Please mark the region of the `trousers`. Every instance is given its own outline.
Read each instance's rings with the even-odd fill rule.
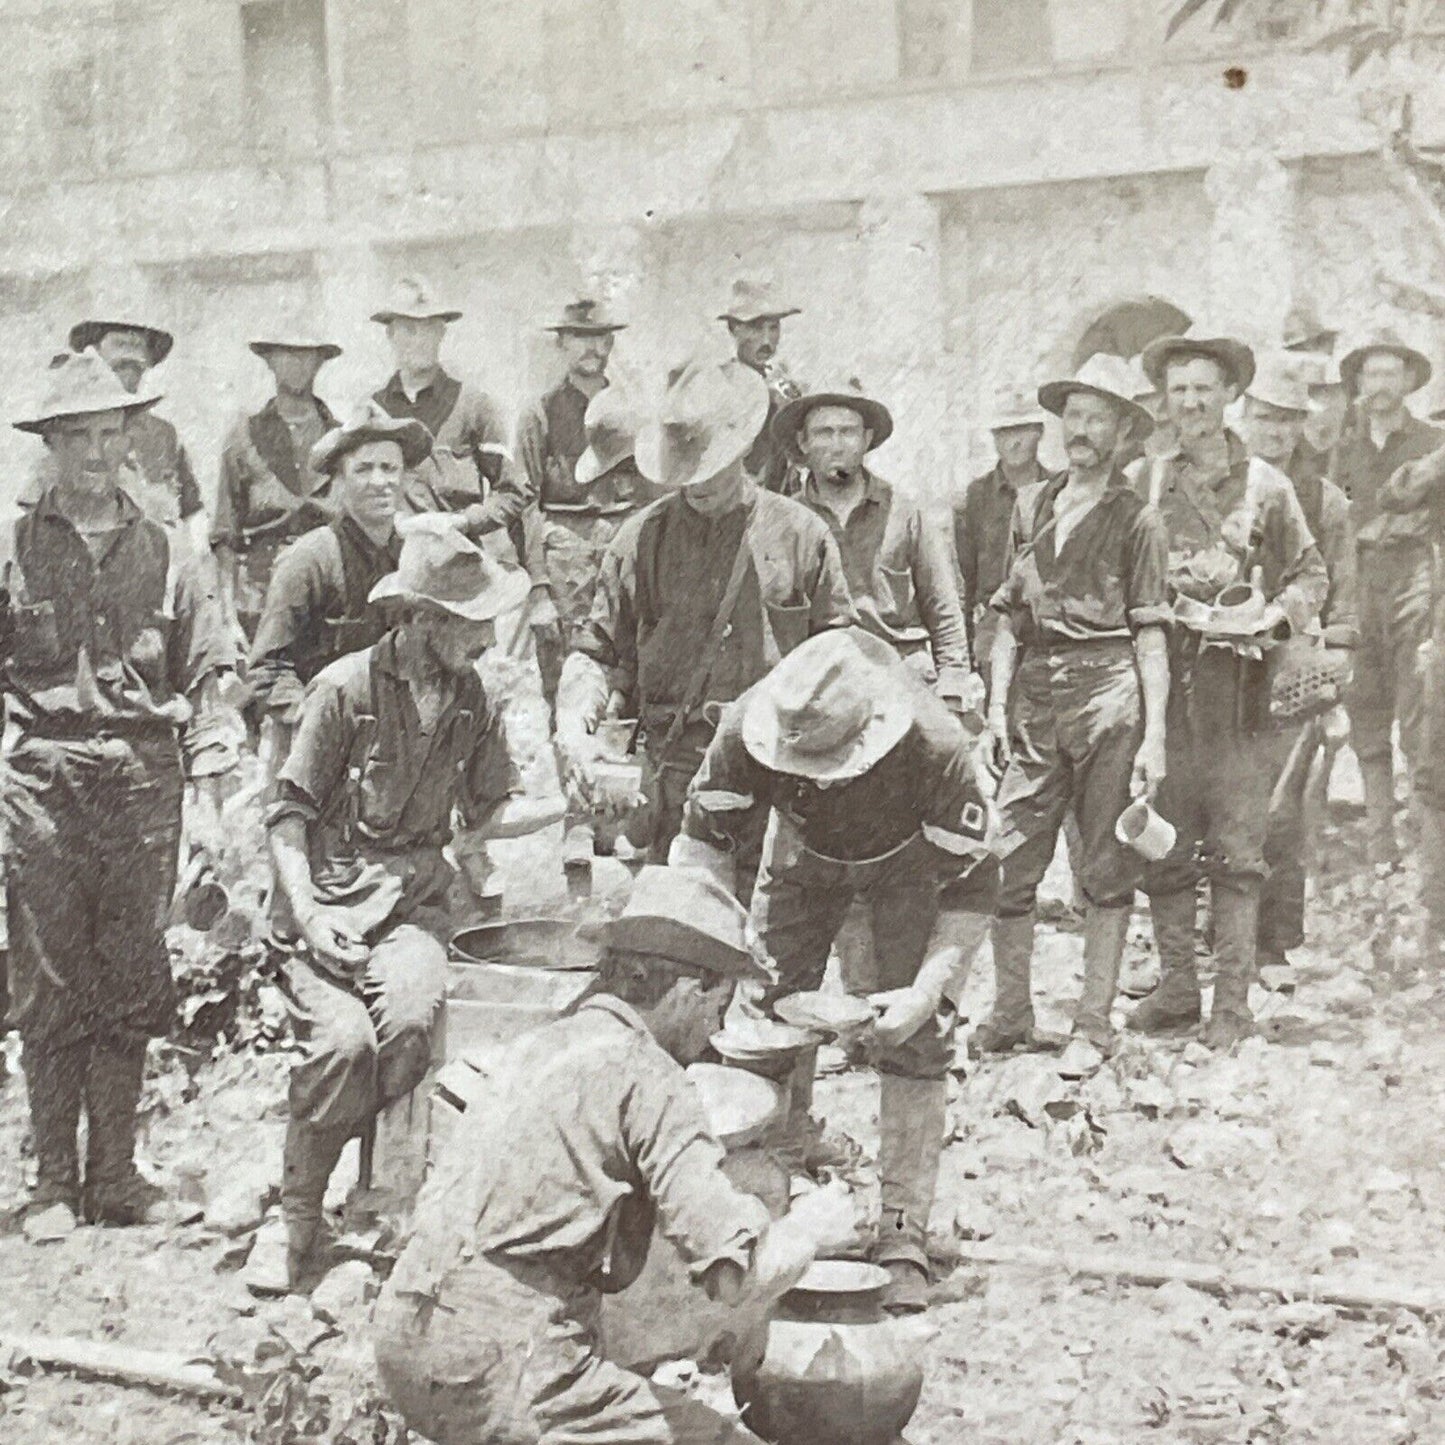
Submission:
[[[435,1299],[399,1292],[389,1284],[376,1305],[376,1361],[389,1400],[414,1431],[440,1445],[713,1445],[759,1445],[751,1431],[680,1392],[667,1390],[603,1358],[599,1350],[597,1293],[553,1278],[543,1266],[478,1258],[457,1266],[440,1281]]]
[[[357,1134],[386,1105],[406,1095],[423,1080],[431,1059],[432,1031],[447,981],[446,950],[432,935],[414,924],[403,923],[387,929],[373,945],[367,965],[355,985],[348,988],[299,958],[288,964],[286,982],[289,1005],[305,1052],[290,1074],[289,1099],[292,1116],[319,1129]]]
[[[1351,720],[1354,749],[1362,764],[1392,757],[1392,728],[1398,719],[1402,749],[1412,768],[1419,763],[1424,707],[1419,651],[1430,635],[1434,556],[1429,546],[1363,547],[1358,560],[1359,638],[1354,657],[1354,678],[1346,701]]]

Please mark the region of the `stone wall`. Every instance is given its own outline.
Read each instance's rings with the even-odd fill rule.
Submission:
[[[736,271],[770,271],[805,311],[786,328],[785,353],[800,376],[858,375],[898,409],[898,433],[878,459],[883,470],[939,499],[987,457],[981,410],[996,381],[1053,366],[1097,309],[1120,296],[1152,291],[1269,339],[1295,294],[1307,289],[1350,324],[1377,311],[1362,248],[1419,277],[1438,264],[1366,154],[1373,140],[1329,58],[1203,34],[1165,52],[1158,0],[1045,0],[1053,62],[1009,69],[1006,29],[985,74],[977,50],[998,17],[962,0],[683,0],[660,26],[654,0],[273,0],[264,25],[238,0],[0,0],[0,38],[12,61],[0,109],[0,387],[16,409],[74,316],[121,307],[175,326],[180,340],[159,381],[208,481],[226,419],[264,396],[266,373],[243,344],[259,327],[291,315],[327,329],[347,352],[321,374],[323,394],[343,405],[386,373],[382,335],[365,319],[391,278],[420,266],[465,307],[448,357],[516,405],[546,379],[554,356],[536,324],[573,287],[599,288],[632,316],[616,365],[650,386],[679,352],[722,339],[716,304]],[[275,83],[298,123],[259,125],[255,107]],[[303,85],[318,22],[325,27],[322,86]],[[12,432],[0,442],[0,466],[23,468],[25,443]],[[278,70],[277,36],[292,34],[297,71]],[[1223,83],[1224,61],[1248,62],[1242,90]]]

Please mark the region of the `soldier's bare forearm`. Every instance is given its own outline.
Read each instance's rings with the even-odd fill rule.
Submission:
[[[269,843],[276,883],[291,906],[298,923],[315,909],[316,897],[307,848],[306,823],[300,816],[289,816],[278,820],[269,828]]]
[[[1166,636],[1163,627],[1151,626],[1140,629],[1135,638],[1134,647],[1140,677],[1146,738],[1163,740],[1165,733],[1165,721],[1169,688],[1169,671]]]
[[[991,666],[989,712],[989,723],[1001,722],[1005,718],[1007,701],[1012,679],[1015,669],[1018,649],[1011,618],[1006,614],[1001,614],[990,660]]]
[[[528,836],[561,821],[566,811],[565,801],[560,794],[539,798],[522,796],[510,798],[499,805],[479,828],[472,830],[475,836],[484,840],[499,840]]]

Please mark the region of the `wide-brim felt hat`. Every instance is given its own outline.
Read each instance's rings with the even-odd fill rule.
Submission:
[[[1246,394],[1250,399],[1279,410],[1293,412],[1306,416],[1319,410],[1319,406],[1310,396],[1312,369],[1297,365],[1302,360],[1314,360],[1313,354],[1285,352],[1262,357]]]
[[[660,486],[679,488],[713,478],[748,452],[766,423],[770,400],[767,385],[755,371],[734,359],[720,363],[711,357],[691,360],[673,373],[655,418],[649,420],[638,433],[635,455],[639,471],[648,480]]]
[[[811,390],[785,404],[774,417],[770,427],[771,438],[794,460],[800,462],[805,460],[798,441],[798,435],[811,411],[824,406],[844,407],[859,414],[865,429],[871,433],[870,451],[881,445],[892,433],[894,425],[890,411],[883,403],[867,395],[856,378],[850,378],[827,389]]]
[[[399,279],[385,304],[372,315],[372,321],[385,325],[399,318],[417,320],[441,320],[449,324],[459,320],[463,314],[460,310],[437,299],[433,287],[425,277],[409,275]]]
[[[560,317],[545,324],[544,329],[559,334],[597,335],[614,333],[627,328],[627,324],[608,313],[602,302],[584,296],[566,304]]]
[[[1232,338],[1184,335],[1159,338],[1148,345],[1141,354],[1141,365],[1157,391],[1165,391],[1165,374],[1168,364],[1176,359],[1206,358],[1216,362],[1239,392],[1246,391],[1255,371],[1254,352],[1247,344]]]
[[[616,384],[609,384],[589,401],[584,418],[586,446],[576,465],[574,478],[577,485],[588,486],[635,454],[640,415],[633,399]]]
[[[1332,353],[1340,333],[1337,328],[1326,326],[1310,304],[1299,303],[1292,307],[1284,322],[1281,345],[1285,351],[1320,354]]]
[[[159,365],[171,352],[174,342],[172,334],[160,328],[141,322],[126,320],[104,320],[86,319],[73,326],[67,339],[72,352],[80,353],[98,344],[106,335],[116,331],[127,331],[141,334],[146,338],[152,367]]]
[[[886,643],[857,628],[820,633],[788,653],[748,694],[742,717],[742,739],[749,754],[767,769],[817,780],[840,781],[863,775],[900,742],[912,724],[914,715],[894,652]]]
[[[264,358],[267,352],[278,351],[312,352],[318,354],[325,361],[333,360],[342,354],[341,346],[333,342],[323,340],[309,333],[286,330],[277,330],[249,342],[249,349],[256,355]]]
[[[104,359],[93,349],[54,356],[45,371],[46,387],[43,399],[33,415],[13,421],[12,426],[24,432],[42,436],[52,423],[65,417],[120,411],[128,416],[149,409],[161,399],[161,392],[144,389],[134,394],[126,390]]]
[[[708,870],[694,867],[650,865],[639,870],[621,915],[596,926],[596,933],[607,947],[648,955],[730,978],[775,982],[777,977],[754,933],[747,910]]]
[[[1040,406],[1057,416],[1061,416],[1070,395],[1084,393],[1100,397],[1113,404],[1133,424],[1135,440],[1142,440],[1155,430],[1155,420],[1151,413],[1134,399],[1134,389],[1138,386],[1140,378],[1128,360],[1108,353],[1095,353],[1076,370],[1074,377],[1047,382],[1039,387],[1037,395]]]
[[[994,431],[1033,426],[1043,428],[1046,424],[1046,418],[1039,406],[1036,393],[1025,387],[1012,385],[998,387],[993,398],[986,424],[989,430]]]
[[[329,431],[312,447],[309,464],[317,473],[332,474],[345,456],[368,442],[391,441],[401,445],[404,465],[410,470],[430,455],[434,439],[425,425],[417,419],[393,417],[374,401],[359,407],[350,419]]]
[[[1340,361],[1340,371],[1343,382],[1352,394],[1358,393],[1360,371],[1366,358],[1373,353],[1384,353],[1398,357],[1414,372],[1410,392],[1417,391],[1426,385],[1433,373],[1433,366],[1426,355],[1394,334],[1386,332],[1365,341],[1346,353]]]
[[[371,603],[392,602],[430,608],[472,622],[487,621],[520,607],[530,592],[531,580],[523,570],[501,564],[450,525],[409,527],[403,536],[396,570],[380,579],[368,596]]]
[[[733,283],[729,297],[718,314],[718,320],[745,323],[765,319],[783,319],[800,313],[801,309],[784,298],[772,282],[739,279]]]

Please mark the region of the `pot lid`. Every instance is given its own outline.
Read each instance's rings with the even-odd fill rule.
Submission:
[[[818,1035],[803,1028],[766,1019],[735,1019],[711,1037],[710,1041],[717,1052],[725,1057],[743,1060],[757,1060],[794,1054],[817,1043]]]
[[[868,1293],[883,1290],[889,1282],[889,1274],[880,1266],[860,1261],[837,1259],[815,1260],[794,1286],[792,1292],[835,1295]]]

